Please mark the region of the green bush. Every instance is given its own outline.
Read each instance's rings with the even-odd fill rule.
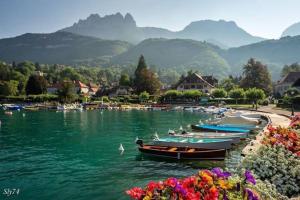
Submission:
[[[287,150],[281,146],[273,146],[275,147],[267,146],[262,146],[256,154],[252,154],[246,157],[243,161],[242,166],[254,172],[258,178],[262,180],[266,180],[275,185],[278,192],[289,197],[299,195],[300,193],[300,159],[294,154]]]

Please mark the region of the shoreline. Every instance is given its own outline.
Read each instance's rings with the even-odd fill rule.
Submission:
[[[272,125],[275,127],[281,126],[284,127],[288,127],[291,121],[287,116],[274,113],[272,113],[261,111],[242,111],[246,114],[259,114],[262,116],[266,117],[268,120],[268,122],[266,126],[256,135],[255,139],[251,140],[247,146],[245,147],[244,148],[241,153],[244,157],[250,154],[252,154],[256,152],[260,147],[262,145],[261,142],[264,136],[264,133],[268,131],[267,127],[271,124]]]

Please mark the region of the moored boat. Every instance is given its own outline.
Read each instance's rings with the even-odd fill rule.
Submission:
[[[146,155],[165,158],[170,158],[180,160],[224,160],[226,154],[226,150],[224,149],[204,149],[200,148],[180,147],[166,146],[148,145],[144,145],[142,140],[137,140],[137,144],[139,144],[138,148],[140,152]]]
[[[232,141],[232,144],[238,144],[242,138],[241,138],[238,136],[225,135],[224,133],[222,134],[220,134],[210,135],[206,133],[206,134],[187,133],[185,134],[175,134],[171,135],[174,137],[189,138],[210,139],[228,139]]]
[[[216,132],[230,132],[245,133],[249,133],[250,131],[251,130],[247,129],[232,127],[222,127],[214,125],[191,125],[191,128],[194,130],[199,131]]]
[[[189,138],[171,137],[166,137],[162,138],[156,138],[153,142],[154,145],[163,146],[185,147],[195,148],[212,149],[230,149],[232,146],[232,140],[230,139],[216,139],[206,138],[202,139],[198,138]]]
[[[219,127],[235,128],[238,128],[252,130],[257,129],[260,127],[256,125],[244,124],[233,124],[225,123],[223,124],[203,124],[206,125],[213,125]]]

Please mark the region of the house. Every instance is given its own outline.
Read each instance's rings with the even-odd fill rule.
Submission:
[[[128,86],[120,86],[112,88],[110,92],[109,91],[109,95],[110,97],[117,96],[131,95],[133,91],[134,90],[130,87]]]
[[[300,78],[296,80],[292,86],[293,87],[299,90],[300,92]]]
[[[214,76],[210,75],[211,76],[202,76],[203,79],[213,86],[216,87],[218,86],[218,78],[217,80]]]
[[[99,86],[93,83],[89,82],[87,85],[89,90],[88,92],[90,96],[92,96],[96,95],[97,91],[99,90]]]
[[[286,91],[287,90],[291,87],[293,87],[300,78],[300,72],[290,72],[280,80],[277,83],[274,87],[274,94],[282,96]]]
[[[56,84],[51,84],[47,86],[47,93],[50,94],[57,94],[59,89],[61,88],[61,84],[59,83],[54,83]]]
[[[197,73],[192,73],[192,74],[179,81],[176,86],[176,89],[180,91],[193,90],[199,90],[202,92],[206,93],[210,93],[213,88],[216,87],[212,84],[216,84],[214,79],[213,77],[207,78],[206,76],[206,80],[200,75]],[[207,80],[208,80],[212,83],[209,83]]]
[[[76,81],[74,81],[75,87],[76,92],[79,94],[87,95],[89,92],[89,87],[80,81],[78,80]]]

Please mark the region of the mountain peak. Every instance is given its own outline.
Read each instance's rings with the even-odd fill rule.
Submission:
[[[296,23],[295,23],[290,26],[284,30],[281,36],[282,37],[289,36],[293,36],[300,35],[300,22]]]

